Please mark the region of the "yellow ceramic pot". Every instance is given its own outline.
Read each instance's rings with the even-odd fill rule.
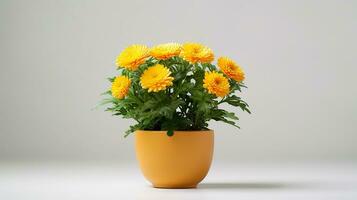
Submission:
[[[175,131],[172,137],[167,136],[166,131],[142,131],[140,130],[135,132],[135,140],[136,156],[143,174],[153,185],[154,187],[161,188],[192,188],[196,187],[198,183],[202,181],[208,172],[212,161],[214,141],[214,134],[212,130],[196,131]]]

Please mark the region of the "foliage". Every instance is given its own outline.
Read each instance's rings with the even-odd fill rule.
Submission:
[[[179,56],[175,56],[164,60],[160,60],[153,57],[146,58],[146,61],[138,66],[137,70],[133,71],[123,68],[118,68],[120,75],[128,77],[131,81],[131,85],[125,98],[119,99],[112,96],[110,90],[103,93],[106,97],[101,103],[108,106],[105,110],[124,118],[130,118],[135,120],[136,124],[131,126],[126,132],[125,137],[136,130],[167,130],[169,136],[173,135],[173,130],[204,130],[208,129],[208,122],[211,120],[221,121],[239,128],[236,122],[238,118],[235,113],[219,108],[221,104],[225,103],[235,107],[239,107],[244,111],[250,113],[248,104],[239,97],[234,94],[238,91],[241,92],[241,89],[247,87],[241,82],[237,82],[226,76],[229,81],[230,89],[229,94],[222,98],[217,97],[213,94],[208,93],[203,86],[203,81],[206,71],[219,71],[215,65],[208,63],[190,63]],[[144,71],[155,64],[159,64],[163,65],[169,69],[173,78],[172,85],[158,92],[149,92],[140,85],[140,78]],[[115,77],[107,79],[111,82],[114,82]]]

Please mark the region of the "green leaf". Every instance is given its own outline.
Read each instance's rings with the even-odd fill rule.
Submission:
[[[221,121],[231,125],[235,126],[235,127],[240,129],[241,128],[237,125],[236,125],[234,121],[232,121],[228,120],[224,118],[219,120]]]
[[[100,94],[102,95],[111,95],[111,90],[109,90],[103,93]]]
[[[236,113],[224,111],[224,117],[229,118],[235,120],[239,120],[239,118],[234,114]]]
[[[111,77],[107,78],[110,82],[114,82],[114,81],[116,77]]]
[[[170,137],[174,135],[174,131],[172,130],[168,130],[167,133],[168,136]]]

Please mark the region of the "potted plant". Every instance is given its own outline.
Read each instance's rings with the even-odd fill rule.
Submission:
[[[220,57],[217,62],[218,68],[213,63],[214,55],[211,49],[200,44],[192,43],[179,44],[175,43],[159,44],[151,48],[144,45],[132,45],[123,50],[116,59],[119,75],[108,80],[112,83],[111,89],[103,94],[110,96],[103,100],[103,104],[108,104],[107,110],[116,115],[136,120],[136,124],[131,126],[124,136],[135,133],[135,142],[137,158],[144,176],[156,187],[163,188],[188,188],[195,187],[207,174],[212,160],[214,133],[208,127],[208,122],[212,120],[221,121],[239,128],[235,122],[239,118],[233,113],[220,108],[220,104],[227,104],[238,107],[249,113],[248,104],[234,94],[238,91],[241,92],[241,88],[246,87],[243,83],[245,76],[241,68],[232,60],[226,57]]]

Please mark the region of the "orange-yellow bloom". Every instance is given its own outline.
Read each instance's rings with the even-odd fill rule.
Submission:
[[[238,64],[237,65],[234,61],[227,57],[220,57],[218,60],[218,65],[224,74],[225,74],[229,77],[238,82],[241,82],[245,79],[245,75],[243,71]]]
[[[205,76],[203,82],[203,87],[207,89],[209,93],[215,94],[216,96],[223,97],[227,95],[229,93],[230,87],[228,80],[228,79],[223,76],[224,75],[214,71],[211,72],[205,72]]]
[[[156,64],[156,65],[150,67],[144,71],[140,78],[142,88],[147,89],[148,89],[148,92],[157,92],[165,89],[173,84],[172,82],[174,78],[170,76],[171,73],[169,69],[160,64]]]
[[[209,48],[203,45],[196,43],[185,43],[182,48],[182,50],[180,56],[185,60],[190,62],[191,63],[195,63],[199,62],[204,63],[209,63],[213,61],[214,60],[214,56],[213,51]]]
[[[149,49],[147,46],[143,45],[131,45],[122,51],[119,55],[116,60],[116,66],[125,68],[132,71],[137,69],[140,65],[144,63],[146,59],[149,55]]]
[[[152,47],[150,51],[150,55],[155,58],[163,60],[165,60],[172,57],[177,56],[180,54],[182,46],[180,44],[176,43],[165,43],[167,44],[162,44]]]
[[[111,90],[112,96],[119,99],[123,99],[127,94],[128,93],[131,82],[131,81],[128,77],[124,76],[119,76],[117,77],[116,77],[112,84]]]

